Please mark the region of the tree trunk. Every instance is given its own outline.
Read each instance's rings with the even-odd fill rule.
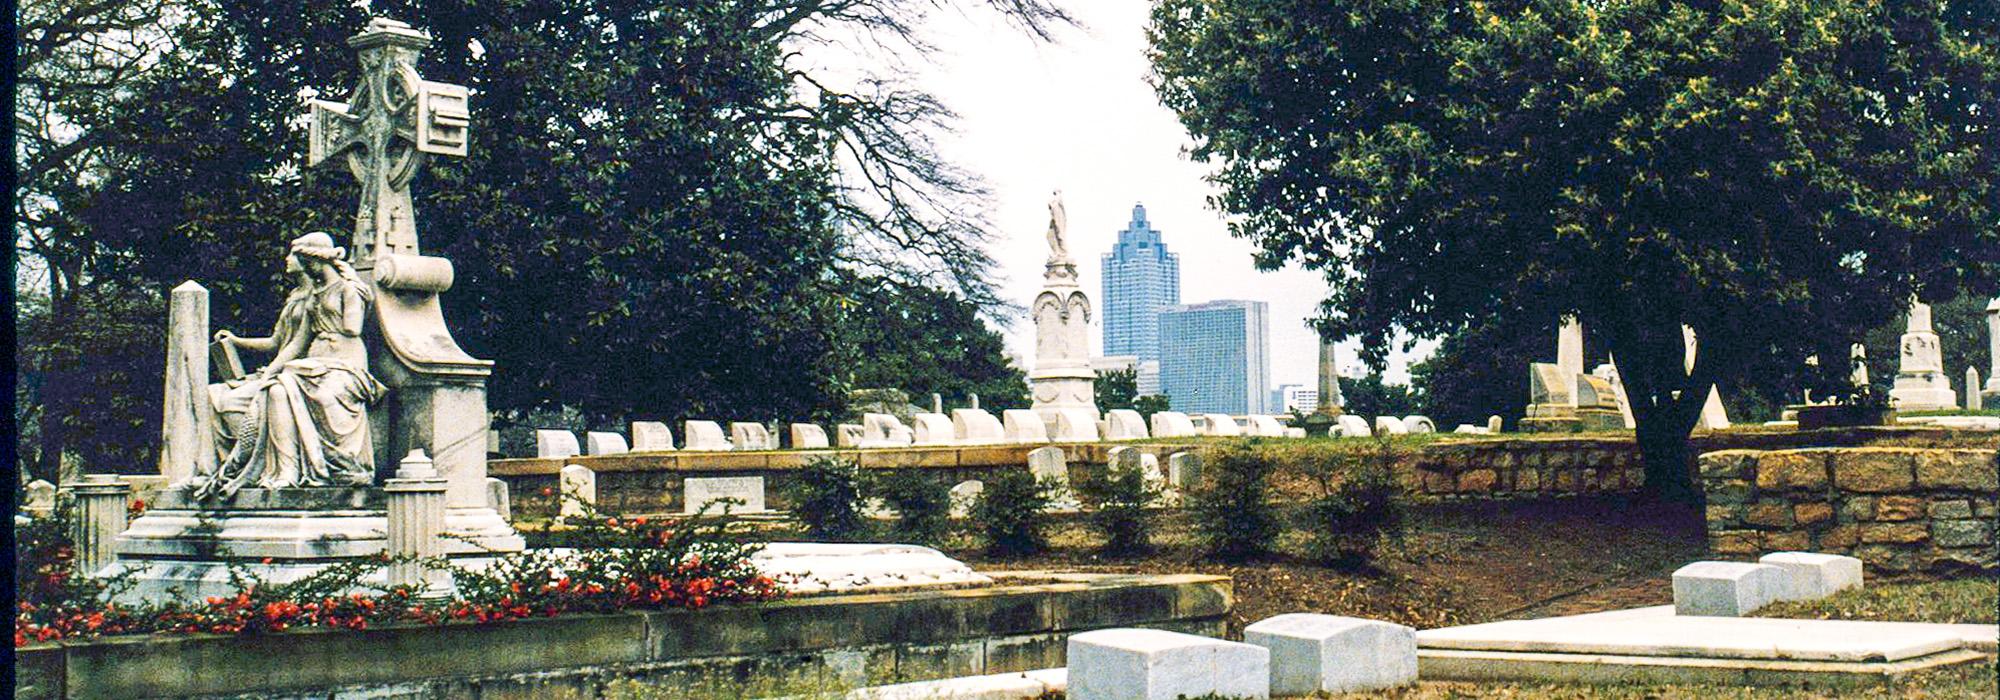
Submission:
[[[1670,502],[1697,503],[1702,499],[1694,478],[1694,461],[1688,440],[1719,364],[1721,352],[1697,352],[1693,372],[1685,370],[1686,350],[1679,321],[1651,319],[1643,321],[1607,324],[1609,344],[1620,362],[1619,368],[1634,418],[1636,438],[1645,475],[1644,490],[1653,497]]]

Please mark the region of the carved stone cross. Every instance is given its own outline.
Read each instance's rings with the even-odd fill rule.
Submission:
[[[346,42],[358,53],[361,75],[346,103],[312,99],[310,104],[308,166],[318,166],[336,156],[342,156],[349,172],[360,182],[362,192],[353,230],[354,267],[371,270],[377,256],[393,254],[415,255],[419,252],[410,185],[426,154],[464,156],[467,152],[469,117],[467,87],[423,80],[414,69],[418,53],[432,42],[429,35],[400,22],[376,17],[364,31]]]

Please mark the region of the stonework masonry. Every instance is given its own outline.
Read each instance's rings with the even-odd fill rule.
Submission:
[[[2000,570],[1995,537],[2000,514],[2000,459],[1994,449],[1856,447],[1777,450],[1727,450],[1705,453],[1698,458],[1699,478],[1705,493],[1709,545],[1718,556],[1751,558],[1772,551],[1807,551],[1855,556],[1876,572],[1891,574]]]

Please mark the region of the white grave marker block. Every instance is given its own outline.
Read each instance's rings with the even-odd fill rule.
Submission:
[[[962,408],[951,411],[951,419],[956,439],[960,444],[997,444],[1007,442],[1006,433],[1000,419],[985,411],[975,408]]]
[[[1214,694],[1222,697],[1266,699],[1270,694],[1270,651],[1258,646],[1174,632],[1146,629],[1110,629],[1073,634],[1067,641],[1068,678],[1067,697],[1073,700],[1174,700]]]
[[[1413,628],[1375,620],[1307,613],[1277,615],[1244,628],[1244,642],[1270,649],[1270,693],[1281,696],[1306,695],[1318,692],[1341,693],[1387,689],[1414,683],[1418,677],[1416,632]]]
[[[1863,584],[1863,563],[1857,558],[1848,556],[1801,552],[1780,552],[1763,555],[1758,563],[1778,567],[1782,572],[1780,589],[1775,600],[1818,600],[1849,588],[1861,588]]]
[[[1385,436],[1407,434],[1407,430],[1401,421],[1393,417],[1383,416],[1375,418],[1374,430],[1376,434]]]
[[[1032,410],[1020,409],[1009,409],[1002,412],[1004,436],[1008,442],[1017,443],[1036,444],[1049,442],[1046,425],[1040,415]]]
[[[588,516],[588,508],[596,505],[597,499],[595,475],[593,471],[580,465],[571,464],[562,467],[559,473],[559,515],[564,518]]]
[[[1672,577],[1676,615],[1693,616],[1741,617],[1773,601],[1786,585],[1783,571],[1773,565],[1736,562],[1705,561],[1692,563],[1676,571]]]
[[[1188,491],[1198,486],[1201,472],[1201,461],[1198,453],[1190,452],[1176,452],[1169,455],[1166,470],[1166,477],[1168,485],[1183,492]]]
[[[1154,437],[1168,438],[1194,436],[1198,434],[1190,417],[1186,413],[1170,411],[1163,411],[1151,415],[1151,432]]]
[[[1200,434],[1214,436],[1238,436],[1243,433],[1233,418],[1225,414],[1213,413],[1199,415],[1202,422],[1199,428]]]
[[[757,513],[766,511],[764,477],[720,477],[716,478],[686,478],[683,483],[684,501],[684,513],[693,515],[711,502],[727,498],[739,501],[736,505],[730,506],[730,513]],[[721,512],[722,505],[711,509],[712,514]]]
[[[1107,429],[1103,439],[1110,440],[1123,440],[1144,439],[1149,437],[1146,421],[1136,410],[1126,409],[1116,409],[1107,412]]]
[[[1349,414],[1344,414],[1335,418],[1339,436],[1344,437],[1369,437],[1372,433],[1369,424],[1366,420],[1358,416]]]
[[[1039,480],[1052,480],[1067,485],[1069,480],[1066,455],[1060,447],[1043,447],[1028,452],[1028,465],[1032,476]]]
[[[923,446],[933,446],[952,445],[956,440],[956,430],[950,418],[940,413],[920,413],[913,416],[913,444]]]
[[[956,518],[963,518],[969,516],[974,503],[983,491],[984,485],[982,481],[974,480],[968,480],[955,485],[949,490],[948,507],[949,517]]]
[[[761,423],[749,422],[732,422],[730,426],[731,442],[735,450],[746,451],[765,450],[772,449],[771,438],[768,428]]]
[[[632,450],[638,452],[673,451],[675,448],[671,431],[665,423],[653,421],[636,421],[631,424]]]
[[[829,447],[828,436],[821,426],[814,424],[803,424],[795,423],[790,425],[791,449],[823,449]]]
[[[575,434],[565,430],[536,430],[536,457],[541,458],[563,458],[580,455],[581,451]]]
[[[1405,432],[1411,434],[1433,433],[1437,432],[1436,423],[1429,418],[1419,415],[1405,416],[1400,422]]]
[[[587,432],[586,437],[586,444],[589,455],[597,455],[622,454],[630,451],[624,436],[620,434],[607,432]]]
[[[726,451],[731,449],[728,439],[719,423],[712,421],[701,421],[689,420],[684,425],[684,435],[686,442],[684,449],[692,451]]]
[[[1100,440],[1095,412],[1087,409],[1065,409],[1057,412],[1053,440],[1063,442],[1095,442]]]
[[[835,433],[836,445],[841,448],[860,448],[865,440],[865,428],[858,424],[837,424]]]
[[[504,480],[494,477],[487,477],[485,481],[487,505],[497,513],[502,520],[511,521],[511,499],[508,485]]]

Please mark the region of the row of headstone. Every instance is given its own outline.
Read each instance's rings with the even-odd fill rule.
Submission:
[[[1337,437],[1363,437],[1437,433],[1438,428],[1435,422],[1427,416],[1415,415],[1398,418],[1391,416],[1379,416],[1374,419],[1372,426],[1368,420],[1357,415],[1343,414],[1335,418],[1335,423],[1331,429],[1333,435]],[[1485,426],[1461,425],[1453,432],[1464,434],[1479,434],[1498,433],[1501,428],[1501,418],[1492,415]]]
[[[1817,600],[1847,589],[1863,587],[1863,563],[1858,559],[1850,556],[1800,552],[1779,552],[1764,555],[1757,563],[1720,561],[1695,562],[1679,569],[1671,576],[1676,615],[1736,617],[1748,615],[1761,607],[1775,602]]]
[[[799,423],[789,425],[790,449],[857,448],[1021,444],[1139,440],[1154,437],[1236,436],[1304,438],[1304,428],[1288,427],[1277,416],[1251,415],[1241,421],[1224,413],[1195,414],[1164,411],[1146,417],[1131,409],[1110,410],[1100,418],[1087,411],[1056,411],[1054,421],[1046,420],[1041,412],[1022,409],[1005,410],[1000,417],[978,408],[959,408],[949,413],[918,413],[908,425],[890,413],[865,413],[860,424],[838,424],[831,438],[820,425]],[[536,430],[536,458],[557,459],[580,455],[600,455],[677,450],[672,431],[664,422],[641,421],[632,423],[630,440],[615,432],[586,432],[581,444],[574,433],[564,430]],[[781,449],[780,440],[763,423],[731,422],[726,430],[714,421],[686,421],[683,451],[740,451]],[[1436,431],[1429,419],[1417,416],[1401,419],[1395,434]],[[1341,434],[1367,435],[1365,423],[1358,432],[1347,431]]]
[[[1128,628],[1100,630],[1071,635],[1067,641],[1067,696],[1075,700],[1151,700],[1156,698],[1201,697],[1269,698],[1382,690],[1413,684],[1418,680],[1417,638],[1414,628],[1380,621],[1311,613],[1286,613],[1246,626],[1243,643],[1163,630]]]

